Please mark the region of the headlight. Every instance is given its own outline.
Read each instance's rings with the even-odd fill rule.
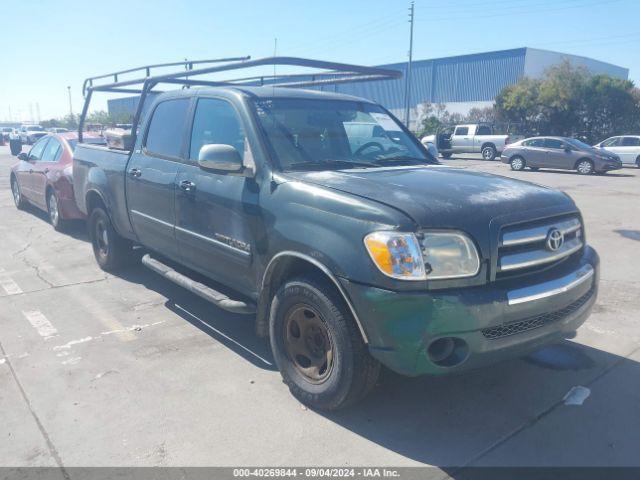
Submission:
[[[407,280],[426,280],[424,261],[421,254],[420,246],[414,233],[404,233],[389,231],[372,232],[363,239],[368,252],[374,263],[382,273],[393,278]]]
[[[421,235],[422,253],[425,264],[426,279],[446,279],[470,277],[475,276],[480,268],[480,259],[476,248],[471,239],[461,232],[425,232]]]

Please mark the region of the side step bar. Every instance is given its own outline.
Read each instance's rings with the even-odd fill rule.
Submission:
[[[142,258],[142,264],[169,280],[223,309],[234,313],[247,314],[253,314],[257,311],[255,305],[240,301],[231,299],[225,295],[199,282],[193,280],[155,259],[151,258],[149,254],[145,254]]]

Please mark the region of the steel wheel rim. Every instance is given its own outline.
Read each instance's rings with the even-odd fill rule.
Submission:
[[[315,384],[321,384],[328,379],[332,371],[334,362],[333,343],[325,322],[315,308],[305,305],[296,305],[289,310],[285,317],[284,344],[287,355],[298,372],[309,382]]]
[[[591,169],[591,166],[589,162],[581,162],[578,166],[578,171],[580,171],[580,173],[590,173]]]
[[[518,158],[513,160],[512,161],[512,165],[515,171],[516,170],[520,170],[522,167],[522,160]]]
[[[51,221],[53,225],[57,225],[58,224],[59,216],[59,212],[58,207],[57,200],[54,194],[52,192],[49,197],[49,209]]]
[[[101,256],[106,256],[108,253],[109,245],[109,241],[107,229],[105,224],[103,220],[99,220],[96,222],[95,233],[95,238],[96,246]]]
[[[17,207],[20,203],[20,194],[19,187],[17,183],[18,182],[14,180],[12,183],[12,190],[14,201]]]

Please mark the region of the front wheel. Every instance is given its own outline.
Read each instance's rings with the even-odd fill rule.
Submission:
[[[375,386],[381,365],[369,355],[356,324],[344,302],[329,282],[310,276],[303,276],[288,281],[279,289],[273,300],[270,313],[270,341],[273,355],[284,382],[299,401],[313,408],[324,410],[336,410],[354,403],[364,397]]]
[[[518,156],[514,156],[510,161],[510,165],[512,170],[517,171],[522,171],[525,167],[525,162],[523,158]]]
[[[589,160],[584,159],[586,160],[582,160],[577,163],[576,168],[577,172],[582,175],[587,175],[592,174],[594,170],[593,163]]]
[[[89,228],[89,233],[93,248],[95,258],[101,269],[110,272],[114,272],[121,269],[126,266],[131,257],[132,246],[131,242],[123,238],[115,231],[108,215],[103,208],[97,207],[91,213],[88,224]]]
[[[497,156],[497,151],[495,147],[490,145],[482,148],[482,151],[481,151],[483,159],[489,161],[493,161]]]

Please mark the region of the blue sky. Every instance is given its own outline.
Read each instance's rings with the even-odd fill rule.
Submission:
[[[38,109],[41,119],[68,114],[67,84],[71,86],[74,111],[81,108],[80,88],[85,77],[145,64],[190,59],[245,55],[256,58],[274,54],[274,38],[278,38],[278,54],[374,65],[406,60],[408,45],[407,1],[359,0],[304,0],[222,1],[213,0],[151,1],[22,0],[16,3],[4,0],[0,40],[2,51],[0,75],[0,120],[8,120],[10,107],[13,120],[37,119]],[[416,0],[414,60],[526,46],[587,56],[630,68],[630,78],[640,85],[640,0]],[[104,109],[103,100],[94,105]]]

